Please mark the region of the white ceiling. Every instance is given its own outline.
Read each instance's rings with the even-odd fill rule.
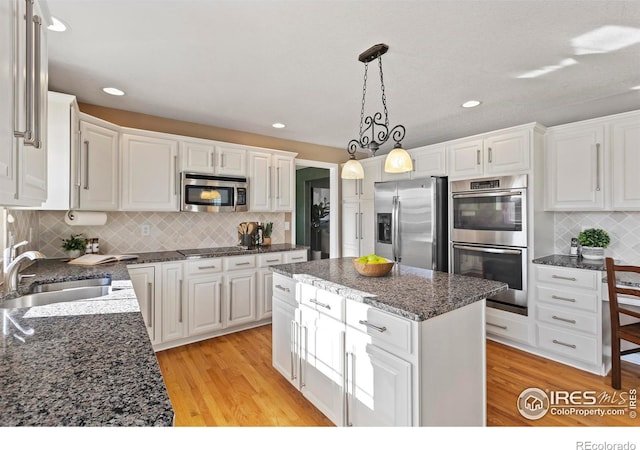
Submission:
[[[343,148],[358,134],[364,66],[356,57],[376,43],[386,43],[390,48],[383,61],[390,125],[404,124],[408,132],[403,146],[410,148],[533,121],[549,126],[640,108],[640,91],[630,89],[640,84],[640,43],[636,42],[616,51],[578,55],[571,39],[603,26],[631,27],[640,32],[640,1],[374,1],[118,0],[46,0],[49,11],[71,27],[64,33],[49,33],[50,89],[75,95],[82,102],[299,141]],[[379,76],[375,60],[369,67],[367,114],[380,109]],[[536,78],[516,78],[523,73],[555,64],[572,57],[577,63]],[[112,97],[100,92],[103,86],[116,86],[127,92],[126,97]],[[466,110],[459,106],[468,99],[482,100],[482,106]],[[270,125],[281,121],[288,126],[280,131]]]

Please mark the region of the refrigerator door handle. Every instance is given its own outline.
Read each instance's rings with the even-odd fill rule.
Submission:
[[[400,245],[399,238],[400,240],[399,225],[399,196],[393,196],[392,205],[392,246],[393,258],[396,263],[401,261],[400,249]]]

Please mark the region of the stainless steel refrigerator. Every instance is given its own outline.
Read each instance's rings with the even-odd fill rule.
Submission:
[[[415,180],[380,182],[375,183],[375,194],[374,209],[376,221],[375,254],[405,265],[447,272],[448,268],[448,221],[447,216],[448,185],[446,177],[429,177]]]

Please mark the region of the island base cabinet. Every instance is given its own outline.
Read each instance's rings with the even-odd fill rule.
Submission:
[[[422,322],[420,329],[420,371],[419,396],[421,403],[419,425],[424,426],[486,426],[486,355],[485,332],[485,301],[478,301]]]
[[[347,326],[346,339],[346,387],[345,426],[413,426],[412,413],[413,408],[412,395],[412,364],[371,344],[371,336]]]

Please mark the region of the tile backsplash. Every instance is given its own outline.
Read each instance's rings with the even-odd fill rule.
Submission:
[[[605,255],[620,260],[625,263],[640,265],[640,212],[559,212],[555,213],[555,253],[562,254],[569,254],[570,242],[572,237],[576,237],[584,227],[591,228],[600,228],[606,231],[611,239],[611,243],[605,250]]]
[[[64,221],[66,211],[39,211],[39,250],[49,257],[64,257],[65,254],[61,247],[61,238],[67,238],[72,234],[82,234],[88,238],[98,238],[100,242],[100,253],[108,254],[136,253],[194,248],[233,246],[238,244],[237,235],[237,227],[239,223],[249,221],[273,222],[272,243],[284,243],[284,232],[285,213],[200,213],[156,212],[107,212],[107,224],[100,226],[70,226]],[[149,236],[142,236],[141,232],[143,225],[149,226]],[[19,216],[23,212],[15,210],[14,215]]]

